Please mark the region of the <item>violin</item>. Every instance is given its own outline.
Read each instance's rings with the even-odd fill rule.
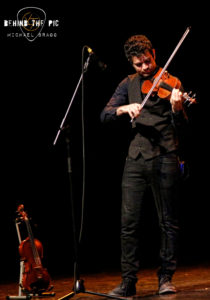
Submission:
[[[142,92],[146,94],[145,98],[144,99],[141,104],[142,109],[143,108],[150,96],[156,91],[161,98],[170,99],[171,91],[172,93],[173,88],[178,88],[178,90],[181,86],[181,83],[177,78],[170,75],[166,70],[175,55],[183,42],[190,31],[190,27],[188,27],[181,38],[174,50],[167,61],[164,67],[159,69],[159,71],[155,75],[152,80],[145,80],[145,81],[142,85]],[[184,93],[182,96],[189,104],[196,103],[195,96],[190,97],[190,93]]]
[[[158,78],[158,79],[154,88],[153,87],[152,95],[156,94],[161,98],[170,100],[171,92],[172,92],[173,88],[180,89],[181,87],[181,82],[178,78],[171,75],[166,71],[165,70],[160,78],[157,77],[160,77],[159,76],[163,69],[159,68],[158,72],[150,79],[144,81],[142,85],[141,90],[143,94],[148,94],[148,93],[151,89],[155,80]],[[190,97],[191,92],[189,93],[184,93],[182,96],[184,100],[185,104],[187,101],[190,106],[192,103],[196,103],[195,94],[194,95]]]
[[[40,241],[36,239],[34,239],[32,231],[29,220],[27,215],[24,211],[24,207],[21,203],[18,207],[17,211],[21,219],[25,221],[26,226],[28,235],[28,237],[20,243],[19,248],[19,253],[21,258],[24,262],[24,270],[22,278],[22,285],[23,289],[27,292],[37,293],[39,294],[50,289],[50,284],[51,280],[46,268],[43,268],[41,260],[43,257],[43,247]]]

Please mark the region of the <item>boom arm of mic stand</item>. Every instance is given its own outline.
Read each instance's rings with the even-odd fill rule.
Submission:
[[[65,114],[61,123],[58,131],[54,140],[53,145],[55,146],[59,137],[60,134],[63,129],[64,124],[70,110],[72,104],[76,95],[81,82],[83,78],[85,72],[87,71],[90,59],[90,56],[92,55],[89,55],[84,65],[83,70],[80,77],[74,92],[67,109]]]

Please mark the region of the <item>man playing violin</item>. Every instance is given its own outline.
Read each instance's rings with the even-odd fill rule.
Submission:
[[[176,289],[172,282],[172,278],[177,266],[177,249],[179,226],[177,212],[179,193],[180,170],[179,165],[179,141],[177,133],[178,127],[185,125],[187,121],[183,103],[183,95],[180,89],[173,88],[168,99],[168,100],[162,98],[156,93],[151,95],[142,109],[141,104],[146,95],[142,91],[142,86],[145,80],[152,80],[160,68],[156,62],[155,51],[147,37],[140,35],[136,35],[129,38],[124,45],[125,54],[128,60],[136,71],[134,74],[128,76],[119,84],[111,98],[101,113],[101,121],[105,123],[125,119],[129,124],[132,120],[132,132],[123,174],[122,183],[121,237],[121,260],[122,282],[109,294],[117,297],[122,296],[128,297],[136,294],[137,273],[140,265],[139,258],[139,249],[141,238],[139,231],[142,213],[142,205],[146,188],[150,186],[153,194],[157,211],[161,236],[160,257],[161,264],[157,273],[159,281],[159,294],[171,293],[175,293]]]

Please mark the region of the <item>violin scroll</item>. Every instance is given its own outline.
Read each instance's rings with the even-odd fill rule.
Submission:
[[[183,96],[185,100],[184,99],[184,104],[186,103],[188,107],[192,104],[194,103],[195,104],[197,103],[196,98],[196,93],[194,93],[191,97],[192,91],[191,91],[188,93],[183,94]]]

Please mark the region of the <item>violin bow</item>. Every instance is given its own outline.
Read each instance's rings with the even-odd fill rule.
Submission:
[[[178,50],[183,42],[190,31],[191,27],[187,27],[187,28],[182,37],[175,48],[171,55],[167,61],[165,65],[162,69],[162,70],[155,80],[151,88],[144,99],[141,104],[142,109],[148,99],[151,95],[154,89],[161,78],[163,74],[172,60]]]

